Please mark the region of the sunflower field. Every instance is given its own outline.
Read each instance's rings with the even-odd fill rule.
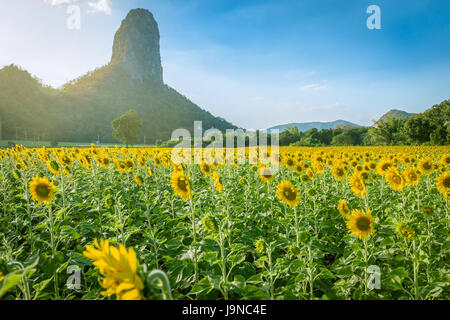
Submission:
[[[245,149],[246,161],[237,161],[236,154],[224,164],[213,162],[194,164],[174,164],[171,160],[172,149],[116,148],[97,148],[28,149],[21,147],[0,150],[0,299],[22,299],[117,299],[121,300],[156,299],[231,299],[235,300],[256,299],[294,300],[330,299],[448,299],[450,278],[448,261],[450,181],[450,147],[374,147],[280,148],[279,154],[264,154],[274,160],[269,164],[258,163],[258,150]]]

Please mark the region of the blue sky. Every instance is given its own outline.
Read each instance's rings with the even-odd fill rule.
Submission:
[[[129,10],[138,7],[149,9],[154,15],[159,25],[161,36],[161,50],[165,82],[208,111],[245,128],[264,128],[290,122],[327,121],[343,119],[367,126],[391,108],[398,108],[411,112],[419,112],[450,97],[450,1],[444,0],[345,0],[291,0],[248,0],[244,1],[224,0],[2,0],[0,6],[0,67],[14,62],[49,84],[55,87],[107,63],[110,59],[114,33]],[[69,30],[66,26],[67,8],[72,2],[81,8],[81,29]],[[365,12],[369,5],[378,5],[381,10],[381,30],[369,30],[365,24],[369,15]]]

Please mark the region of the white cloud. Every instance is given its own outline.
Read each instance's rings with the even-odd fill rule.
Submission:
[[[323,91],[328,89],[328,86],[324,84],[307,84],[309,85],[305,85],[300,88],[301,91]]]
[[[45,3],[54,6],[66,5],[75,3],[79,1],[80,0],[43,0],[44,2]]]
[[[108,15],[111,14],[112,10],[112,0],[97,0],[97,2],[88,2],[88,6],[92,9],[87,12],[91,13],[98,13],[96,12],[104,13]]]

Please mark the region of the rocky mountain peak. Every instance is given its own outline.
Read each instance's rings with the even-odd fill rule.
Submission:
[[[119,64],[134,79],[140,82],[148,80],[155,80],[161,82],[163,81],[163,72],[161,63],[160,48],[160,35],[158,25],[151,12],[144,9],[135,9],[130,11],[125,19],[123,20],[119,29],[115,34],[111,64]]]

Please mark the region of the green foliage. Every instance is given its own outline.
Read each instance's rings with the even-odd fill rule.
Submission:
[[[136,82],[119,66],[110,64],[93,71],[67,84],[60,89],[43,86],[39,80],[33,77],[27,72],[14,65],[8,66],[0,70],[0,119],[2,123],[2,139],[13,140],[23,140],[68,142],[73,141],[90,143],[99,139],[106,144],[115,142],[111,132],[111,122],[128,110],[128,106],[133,106],[143,119],[144,124],[140,137],[141,142],[145,135],[147,143],[153,143],[157,140],[168,140],[175,129],[184,128],[192,133],[194,120],[202,121],[203,129],[217,128],[223,132],[227,129],[236,129],[234,125],[207,112],[173,89],[163,83],[154,81]]]
[[[118,118],[112,122],[113,132],[113,137],[123,143],[128,147],[130,144],[134,144],[138,142],[140,132],[142,127],[143,121],[136,110],[129,110],[123,115]]]

